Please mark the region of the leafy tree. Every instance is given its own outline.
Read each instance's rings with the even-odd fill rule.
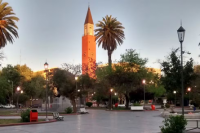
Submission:
[[[30,79],[33,77],[33,73],[31,69],[25,64],[26,65],[19,66],[21,65],[17,65],[13,67],[20,73],[21,77],[21,82],[32,80]]]
[[[145,67],[147,60],[146,58],[142,59],[144,58],[139,57],[139,55],[135,50],[129,49],[125,51],[125,53],[121,55],[121,59],[120,60],[117,64],[113,64],[112,69],[111,71],[109,68],[110,67],[106,67],[97,69],[97,80],[107,80],[107,92],[109,95],[109,91],[112,86],[117,92],[122,94],[125,96],[126,100],[126,108],[128,108],[129,104],[129,98],[130,100],[129,93],[134,90],[138,87],[141,86],[142,79],[150,80],[151,78],[150,74],[151,74]]]
[[[160,85],[150,85],[147,89],[148,92],[153,93],[155,98],[158,98],[162,96],[166,93],[166,91],[163,85],[159,84]]]
[[[13,43],[14,39],[13,40],[13,36],[17,38],[18,37],[18,33],[16,29],[18,29],[17,24],[16,26],[15,21],[18,21],[19,19],[20,18],[16,17],[11,6],[10,5],[9,7],[7,2],[2,2],[2,0],[0,0],[0,30],[1,28],[0,37],[0,48],[5,47],[5,45],[8,43],[6,42]]]
[[[32,80],[29,80],[23,83],[23,86],[22,84],[25,93],[28,97],[32,99],[35,98],[41,97],[41,94],[42,96],[44,90],[45,84],[46,83],[44,79],[41,75],[35,75],[35,76],[30,79]],[[32,101],[31,104],[32,106]]]
[[[10,86],[7,80],[7,78],[1,75],[0,76],[0,104],[5,104],[9,102],[7,101],[11,102],[11,93],[12,91]]]
[[[175,90],[179,92],[181,92],[181,62],[178,54],[176,53],[179,51],[179,47],[178,49],[172,50],[170,54],[166,59],[166,60],[160,63],[162,68],[161,71],[165,73],[163,74],[165,75],[161,76],[161,81],[164,86],[164,87],[166,90],[166,91],[171,93]],[[193,65],[193,60],[191,57],[183,66],[184,84],[184,90],[191,86],[193,80],[195,80],[197,76],[194,72]]]
[[[123,24],[118,21],[117,22],[117,18],[113,18],[110,14],[110,16],[107,15],[103,20],[98,22],[96,25],[97,29],[95,29],[96,34],[95,34],[98,45],[99,47],[101,44],[103,49],[108,51],[108,61],[110,68],[112,64],[111,56],[113,52],[117,47],[117,45],[121,45],[123,42],[124,37],[125,39],[124,30],[123,32],[124,27],[121,25]]]
[[[76,99],[75,101],[77,94],[75,80],[75,75],[70,72],[66,70],[61,69],[57,69],[54,74],[53,78],[54,86],[57,87],[58,90],[60,94],[69,98],[70,99],[73,106],[73,111],[76,112]]]
[[[10,89],[12,89],[11,87],[11,83],[8,83],[8,79],[9,80],[13,82],[13,90],[9,91],[9,94],[6,96],[10,97],[8,98],[10,103],[11,101],[12,93],[15,94],[16,90],[16,89],[20,84],[21,77],[19,72],[11,65],[8,65],[2,69],[1,76],[5,77],[4,78],[4,83],[8,84],[7,83],[10,85]]]
[[[92,93],[94,92],[95,84],[96,80],[90,77],[88,73],[84,74],[83,74],[79,76],[77,83],[78,89],[80,89],[79,95],[81,100],[81,103],[84,104],[82,98],[86,99],[85,98],[88,94],[88,92],[92,92]]]

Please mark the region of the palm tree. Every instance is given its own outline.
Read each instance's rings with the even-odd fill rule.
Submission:
[[[102,45],[102,47],[103,49],[108,51],[108,61],[110,68],[112,64],[111,56],[113,52],[117,47],[117,45],[121,45],[123,42],[123,40],[125,37],[123,29],[125,29],[122,25],[116,18],[112,18],[111,14],[110,16],[107,15],[102,21],[98,21],[98,23],[96,25],[97,29],[95,29],[95,34],[98,46]]]
[[[0,49],[6,45],[7,43],[8,42],[13,43],[14,40],[12,35],[13,35],[17,38],[18,37],[18,33],[16,29],[18,29],[18,28],[15,23],[15,21],[18,21],[19,19],[20,18],[16,17],[14,12],[13,11],[12,7],[8,6],[8,3],[6,2],[2,2],[2,0],[0,0]]]

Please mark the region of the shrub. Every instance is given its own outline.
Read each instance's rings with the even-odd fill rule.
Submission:
[[[168,104],[165,104],[166,109],[167,108],[170,108],[170,104],[166,103]]]
[[[142,105],[138,103],[134,103],[133,106],[142,106]]]
[[[163,121],[164,125],[165,126],[160,126],[161,130],[162,133],[184,133],[182,132],[186,129],[185,127],[187,124],[187,122],[185,118],[181,115],[182,116],[171,116],[168,118],[167,118]]]
[[[28,109],[26,110],[21,112],[21,121],[24,122],[30,122],[30,109]]]
[[[94,104],[92,102],[88,102],[87,101],[86,106],[90,107]]]
[[[73,108],[69,107],[65,109],[65,113],[69,114],[72,113],[72,109]]]

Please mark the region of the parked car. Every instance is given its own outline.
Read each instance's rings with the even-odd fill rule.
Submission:
[[[15,108],[16,106],[12,104],[10,104],[11,108]]]
[[[0,104],[0,108],[3,108],[3,106],[4,105]]]
[[[6,104],[8,105],[3,105],[3,108],[8,108],[6,109],[15,108],[15,105],[11,104]]]
[[[12,106],[8,104],[6,105],[5,105],[2,107],[8,109],[12,108]]]

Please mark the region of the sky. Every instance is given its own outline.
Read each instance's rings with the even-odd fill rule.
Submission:
[[[200,0],[130,0],[3,0],[4,2],[8,2],[20,20],[17,24],[19,28],[18,30],[19,36],[13,44],[9,44],[1,50],[3,51],[6,57],[1,63],[4,68],[8,64],[16,65],[17,64],[25,64],[35,71],[44,69],[44,64],[47,60],[49,67],[60,67],[64,63],[80,64],[82,61],[82,37],[84,33],[84,24],[88,7],[89,4],[92,15],[94,24],[95,24],[107,15],[111,15],[121,22],[125,28],[125,38],[124,43],[115,50],[112,55],[112,60],[120,60],[120,54],[124,54],[126,49],[134,49],[140,54],[142,58],[148,58],[147,67],[161,68],[157,61],[158,59],[163,60],[170,53],[171,49],[180,47],[180,44],[178,40],[177,30],[180,26],[180,22],[182,19],[182,26],[186,29],[185,38],[183,45],[183,50],[191,52],[191,55],[185,55],[183,60],[187,60],[191,57],[193,58],[196,64],[198,64],[199,60],[200,47],[198,47],[200,40]],[[107,52],[100,47],[97,46],[97,62],[107,63],[108,59]]]

